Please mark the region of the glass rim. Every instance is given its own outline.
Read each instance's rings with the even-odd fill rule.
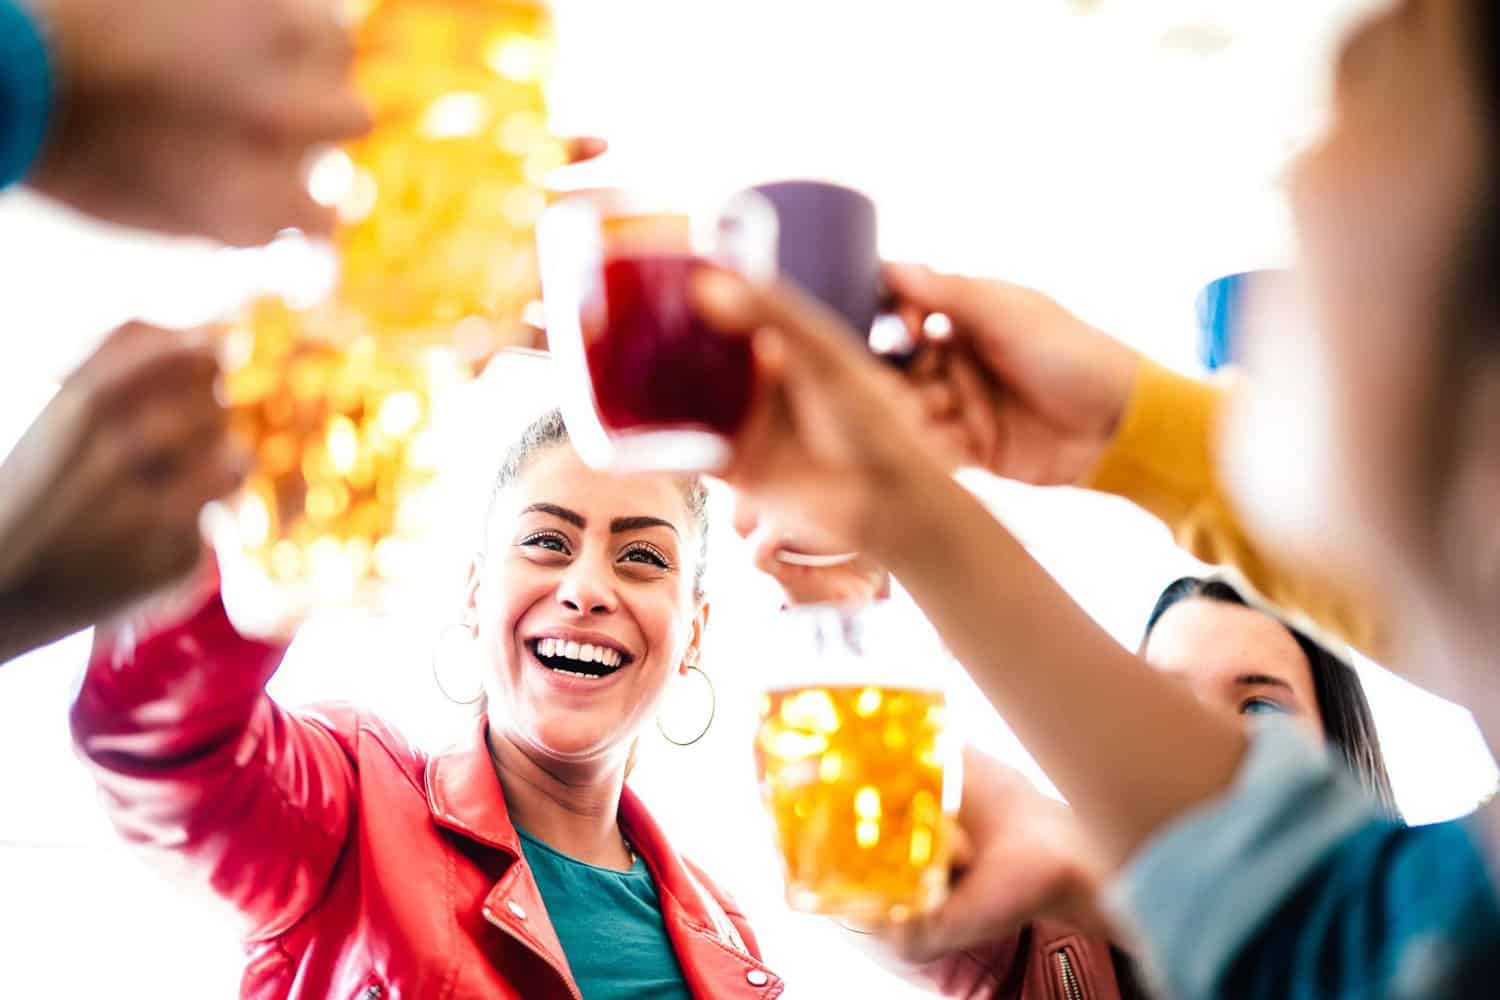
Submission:
[[[776,668],[757,680],[756,688],[765,692],[808,687],[876,687],[952,695],[953,686],[952,672],[943,665],[953,658],[935,627],[914,610],[905,614],[908,604],[889,598],[868,602],[819,602],[783,606],[770,623],[767,640],[784,654],[805,648],[809,659],[795,668]],[[858,641],[834,638],[838,645],[833,650],[823,650],[823,639],[814,636],[835,636],[850,626],[864,638]]]

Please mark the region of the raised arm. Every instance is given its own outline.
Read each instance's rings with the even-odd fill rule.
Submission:
[[[1266,599],[1308,624],[1377,657],[1388,647],[1383,615],[1347,581],[1319,580],[1281,565],[1246,533],[1217,476],[1215,451],[1220,420],[1231,388],[1174,374],[1080,319],[1040,292],[1003,282],[940,274],[919,267],[892,266],[887,280],[917,317],[941,312],[954,322],[954,355],[944,370],[918,372],[929,394],[943,398],[980,430],[970,436],[971,459],[998,475],[1036,485],[1076,485],[1124,497],[1161,519],[1184,549],[1206,562],[1234,567]]]
[[[1098,845],[1105,868],[1118,866],[1159,827],[1229,788],[1247,740],[1239,726],[1201,706],[1184,687],[1164,677],[1119,645],[1071,599],[1010,534],[923,446],[921,432],[892,401],[909,391],[897,377],[859,352],[835,316],[790,287],[755,290],[723,274],[704,274],[699,305],[706,317],[727,332],[753,336],[764,389],[724,476],[790,532],[807,532],[867,552],[896,575],[937,628],[953,652],[1068,798]]]
[[[282,659],[284,647],[247,639],[235,632],[216,589],[179,621],[135,635],[130,627],[100,631],[71,716],[74,739],[100,789],[113,824],[128,842],[138,847],[176,883],[224,902],[244,919],[247,939],[266,939],[286,930],[318,902],[349,834],[354,775],[351,757],[338,733],[354,731],[339,720],[301,716],[278,707],[263,690]]]

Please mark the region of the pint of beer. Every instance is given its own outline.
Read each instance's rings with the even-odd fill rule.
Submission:
[[[221,545],[221,559],[236,558],[262,583],[266,601],[305,609],[344,606],[379,609],[396,582],[415,578],[414,561],[435,519],[428,500],[435,471],[431,418],[445,395],[487,356],[529,336],[520,323],[523,308],[539,294],[532,231],[545,202],[544,177],[565,160],[564,146],[547,132],[545,86],[553,45],[550,11],[544,0],[347,0],[355,47],[354,76],[375,117],[371,133],[325,156],[312,172],[313,194],[338,208],[339,224],[332,238],[338,276],[320,300],[304,301],[272,288],[233,322],[226,350],[226,391],[235,430],[255,456],[255,468],[232,513],[233,536]]]
[[[922,683],[923,673],[936,673],[937,662],[908,659],[929,646],[934,661],[942,648],[926,634],[926,624],[907,620],[905,629],[886,605],[855,611],[820,605],[783,611],[791,635],[792,670],[805,674],[806,682],[771,688],[762,698],[755,753],[764,801],[771,818],[786,877],[788,903],[797,910],[864,919],[899,919],[931,909],[944,899],[949,878],[949,823],[958,806],[960,753],[947,725],[945,696],[937,686]]]

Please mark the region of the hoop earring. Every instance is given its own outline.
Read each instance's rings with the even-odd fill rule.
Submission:
[[[454,698],[443,681],[440,660],[440,653],[444,638],[454,629],[462,629],[468,636],[468,641],[474,641],[476,630],[471,626],[460,623],[451,623],[441,629],[431,657],[431,669],[434,682],[444,698],[457,705],[464,706],[476,704],[484,695],[482,683],[476,685],[475,693],[467,699]]]
[[[697,673],[707,686],[710,701],[708,718],[699,731],[693,738],[685,741],[678,740],[669,735],[661,724],[660,716],[657,717],[656,726],[663,739],[677,747],[687,747],[693,745],[702,740],[709,730],[716,715],[716,692],[711,678],[699,667],[695,664],[689,664],[688,669]]]

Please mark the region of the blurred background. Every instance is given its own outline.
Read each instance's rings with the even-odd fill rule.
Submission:
[[[1199,372],[1192,300],[1204,281],[1233,271],[1287,263],[1292,249],[1279,172],[1319,123],[1332,43],[1369,1],[1029,0],[1023,3],[731,0],[557,0],[558,58],[550,96],[554,132],[607,136],[613,148],[603,161],[574,171],[569,183],[638,185],[704,196],[787,175],[822,177],[864,189],[879,203],[884,255],[1033,284],[1169,366]],[[0,996],[83,996],[93,989],[166,998],[234,995],[239,953],[228,927],[171,891],[112,839],[67,739],[67,705],[89,644],[82,635],[0,668]],[[650,745],[633,781],[678,842],[744,905],[790,998],[904,994],[819,919],[788,914],[755,791],[750,751],[756,688],[772,655],[755,638],[779,598],[751,571],[721,495],[710,567],[714,621],[706,665],[719,690],[719,715],[706,740],[688,749]],[[65,374],[111,326],[136,315],[165,323],[193,323],[231,310],[268,271],[315,279],[322,262],[295,252],[225,252],[200,244],[141,237],[85,223],[23,192],[0,197],[0,453],[9,447]],[[512,356],[444,403],[436,417],[445,523],[408,579],[403,613],[382,619],[326,615],[304,629],[272,689],[287,704],[339,697],[365,704],[432,749],[466,734],[466,711],[446,704],[432,683],[441,627],[455,620],[464,563],[478,538],[479,504],[501,450],[552,397],[546,361]],[[1039,493],[976,476],[968,480],[1095,617],[1132,647],[1160,587],[1192,566],[1155,522],[1122,503],[1065,491]],[[1422,823],[1465,813],[1493,790],[1497,772],[1466,713],[1362,663],[1402,811]],[[954,678],[965,735],[1035,773],[1021,749],[949,663],[929,666]],[[90,961],[77,962],[79,939],[91,941]]]

